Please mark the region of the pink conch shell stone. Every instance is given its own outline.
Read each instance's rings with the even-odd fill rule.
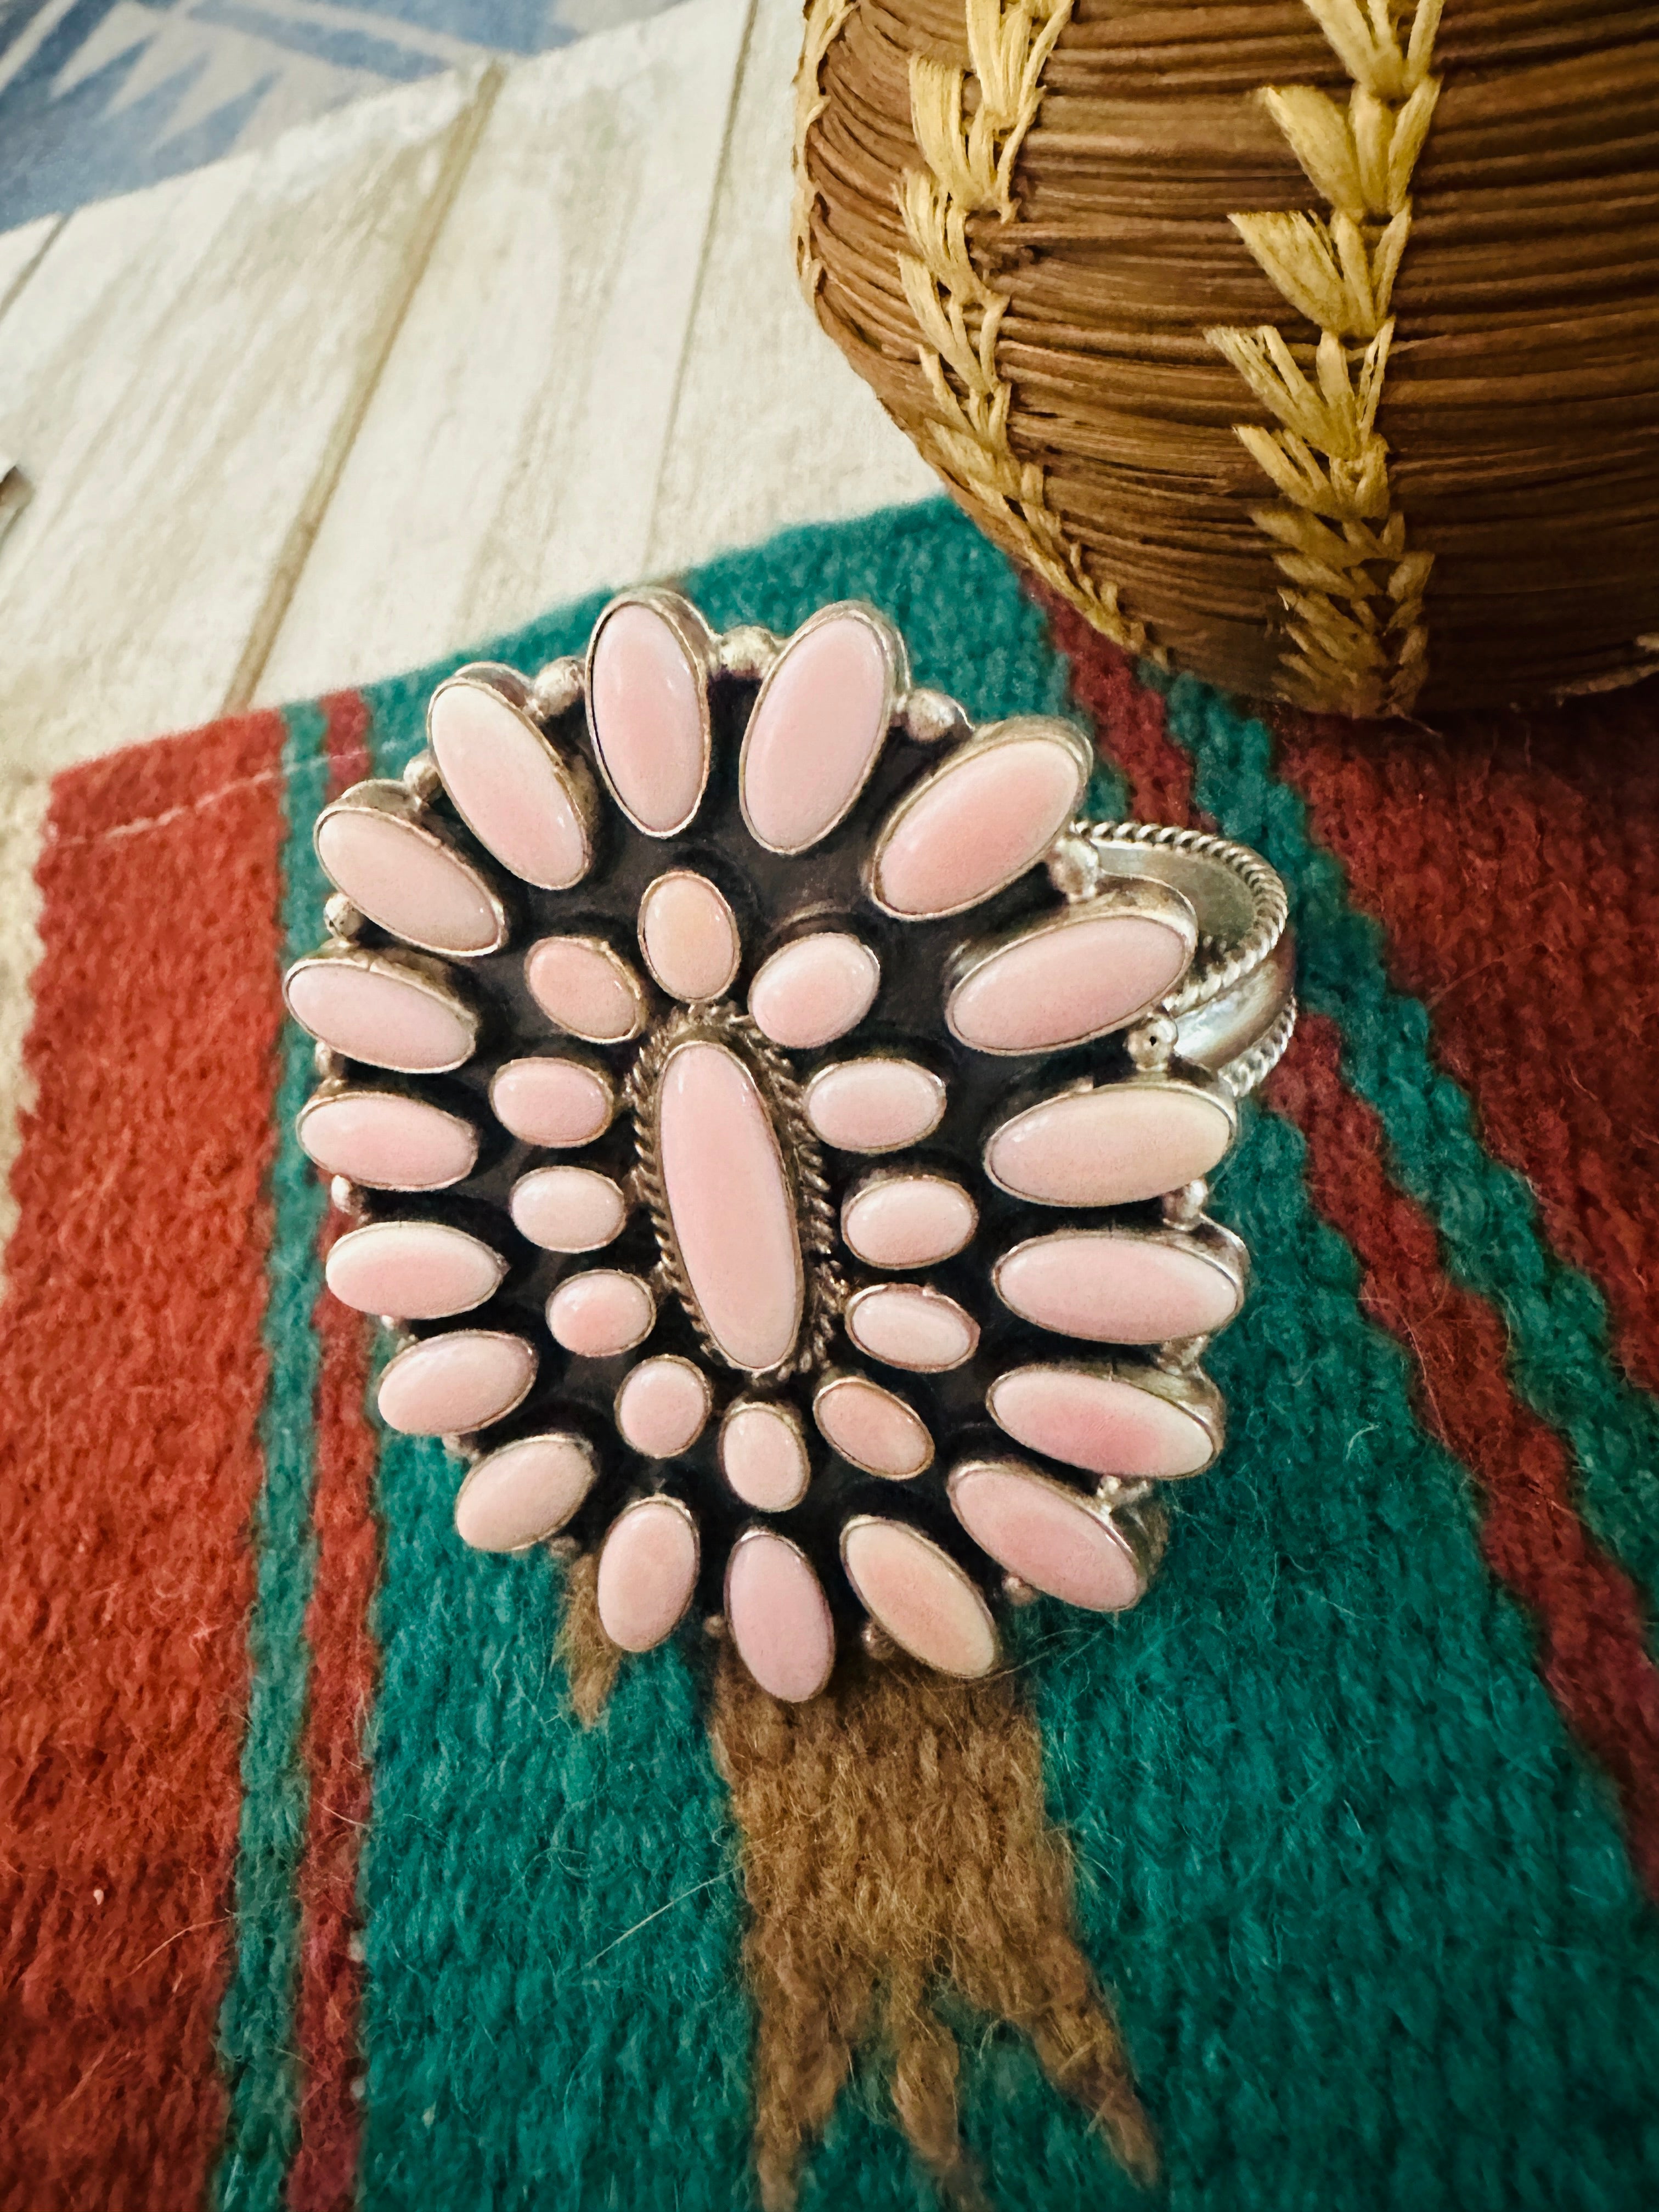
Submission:
[[[530,992],[550,1021],[576,1036],[592,1042],[619,1042],[633,1035],[642,1019],[643,1002],[637,977],[620,956],[592,939],[550,937],[533,945],[526,958],[525,975]]]
[[[639,908],[639,936],[646,962],[663,989],[688,1002],[713,999],[726,992],[736,975],[741,954],[738,927],[728,902],[715,885],[699,874],[676,871],[656,879],[646,890]]]
[[[407,1319],[441,1317],[473,1309],[492,1295],[507,1273],[504,1259],[483,1243],[457,1227],[439,1222],[387,1220],[349,1231],[331,1246],[325,1266],[328,1288],[343,1303],[361,1311]]]
[[[949,1024],[963,1042],[987,1052],[1011,1054],[1059,1048],[1097,1037],[1130,1023],[1167,995],[1176,986],[1189,960],[1189,942],[1176,927],[1146,915],[1103,914],[1042,924],[984,959],[951,993],[946,1011]]]
[[[732,1491],[746,1503],[762,1510],[783,1511],[804,1497],[809,1482],[809,1463],[804,1439],[791,1416],[769,1405],[753,1402],[734,1406],[726,1415],[720,1431],[720,1454],[722,1470]]]
[[[614,1110],[614,1091],[604,1075],[575,1061],[555,1058],[527,1058],[507,1063],[496,1072],[490,1086],[490,1103],[496,1118],[509,1133],[529,1143],[551,1147],[576,1146],[592,1140],[608,1127]]]
[[[1088,1610],[1116,1611],[1133,1605],[1144,1591],[1140,1571],[1126,1538],[1101,1514],[1054,1482],[1007,1462],[972,1462],[955,1471],[949,1484],[951,1504],[963,1525],[988,1556],[1035,1589]]]
[[[612,1525],[601,1550],[597,1578],[597,1601],[601,1624],[611,1641],[627,1651],[643,1651],[662,1642],[679,1621],[690,1603],[698,1565],[698,1540],[694,1523],[685,1509],[665,1498],[648,1498],[627,1508]]]
[[[470,1016],[386,963],[371,968],[344,960],[319,960],[292,971],[287,985],[288,1003],[295,1018],[315,1037],[349,1058],[403,1073],[441,1073],[458,1066],[470,1055],[476,1040],[476,1024]]]
[[[842,1456],[864,1470],[891,1480],[907,1480],[921,1474],[933,1460],[933,1444],[924,1422],[903,1400],[864,1376],[836,1376],[821,1387],[814,1401],[814,1416],[824,1437]]]
[[[1031,1449],[1091,1473],[1129,1478],[1171,1480],[1200,1472],[1213,1456],[1212,1437],[1204,1424],[1182,1407],[1123,1379],[1062,1367],[1032,1365],[1010,1370],[997,1379],[988,1394],[988,1411],[1009,1436]]]
[[[731,1364],[754,1373],[785,1360],[796,1342],[804,1311],[805,1285],[799,1235],[776,1135],[755,1082],[741,1061],[722,1044],[693,1041],[672,1051],[659,1082],[658,1121],[661,1177],[676,1243],[708,1334]]]
[[[850,1250],[866,1263],[884,1267],[908,1267],[930,1265],[960,1252],[973,1237],[977,1224],[977,1210],[971,1195],[959,1184],[940,1176],[888,1174],[849,1193],[842,1210],[842,1235]]]
[[[566,889],[579,882],[588,865],[590,841],[570,781],[547,743],[505,702],[482,686],[463,682],[442,687],[433,701],[428,724],[430,746],[447,790],[462,818],[489,851],[522,879],[544,890]]]
[[[618,1428],[627,1443],[645,1456],[654,1459],[671,1458],[690,1449],[705,1426],[710,1409],[711,1392],[706,1378],[689,1360],[666,1355],[645,1361],[626,1377],[617,1396],[616,1416]]]
[[[863,1019],[873,1003],[881,980],[878,956],[857,938],[843,932],[823,932],[796,939],[770,956],[756,975],[749,997],[750,1012],[764,1036],[781,1048],[804,1050],[816,1048],[847,1033]]]
[[[1061,1231],[1017,1247],[1003,1257],[993,1273],[997,1292],[1012,1311],[1042,1327],[1087,1340],[1130,1344],[1150,1344],[1212,1333],[1226,1326],[1239,1310],[1240,1293],[1234,1279],[1194,1245],[1111,1232]]]
[[[1029,1108],[994,1131],[985,1147],[985,1162],[993,1180],[1015,1194],[1044,1204],[1092,1206],[1128,1203],[1167,1194],[1208,1174],[1225,1153],[1234,1132],[1234,1119],[1221,1102],[1179,1085],[1151,1083],[1114,1085],[1059,1097]]]
[[[835,1148],[861,1152],[884,1152],[921,1140],[936,1128],[945,1109],[945,1087],[939,1077],[917,1063],[900,1059],[875,1056],[835,1064],[817,1071],[805,1088],[805,1101],[808,1120],[821,1140]]]
[[[619,1235],[628,1212],[622,1190],[611,1177],[584,1167],[557,1165],[531,1171],[514,1185],[509,1198],[509,1211],[514,1224],[531,1243],[554,1252],[579,1253],[599,1249]]]
[[[371,1188],[416,1191],[443,1188],[470,1174],[478,1154],[477,1133],[465,1120],[428,1103],[389,1092],[349,1092],[316,1100],[304,1110],[300,1121],[300,1142],[309,1157],[326,1172]]]
[[[640,1277],[616,1270],[594,1270],[568,1277],[553,1292],[547,1304],[547,1324],[556,1341],[575,1356],[599,1358],[615,1356],[641,1343],[654,1326],[655,1304],[648,1285]]]
[[[394,1356],[381,1376],[377,1401],[381,1418],[392,1428],[413,1436],[467,1433],[503,1417],[525,1397],[535,1376],[538,1358],[531,1345],[518,1336],[487,1331],[461,1331],[426,1338]]]
[[[502,1447],[477,1462],[465,1479],[455,1504],[455,1525],[463,1542],[487,1552],[514,1552],[544,1540],[561,1530],[581,1504],[599,1472],[592,1448],[576,1436],[555,1433],[524,1438]]]
[[[978,750],[968,750],[939,765],[914,795],[906,795],[877,838],[873,888],[883,905],[902,916],[919,918],[946,915],[981,902],[1011,883],[1042,856],[1073,814],[1084,790],[1087,774],[1080,748],[1056,735],[1032,732],[1009,737]]]
[[[593,649],[589,710],[596,749],[623,807],[641,827],[654,836],[670,834],[687,822],[699,803],[706,769],[701,682],[675,632],[663,615],[638,602],[620,607],[605,621]]]
[[[316,842],[319,860],[331,880],[370,921],[415,944],[438,951],[471,955],[489,951],[501,940],[501,921],[483,885],[466,863],[397,816],[349,808],[325,816],[318,825]]]
[[[894,1283],[858,1291],[849,1302],[844,1317],[848,1335],[858,1348],[882,1362],[915,1371],[939,1372],[960,1365],[972,1355],[978,1340],[978,1327],[960,1305],[944,1294],[922,1285]]]
[[[945,1673],[965,1679],[984,1675],[995,1662],[998,1650],[994,1626],[984,1599],[963,1570],[931,1540],[904,1524],[872,1517],[851,1522],[842,1534],[842,1558],[850,1583],[869,1613],[904,1651]]]
[[[781,1700],[795,1702],[814,1697],[828,1680],[835,1661],[835,1634],[828,1603],[812,1567],[794,1544],[768,1529],[748,1533],[734,1547],[726,1575],[726,1618],[738,1652],[759,1686]]]
[[[878,634],[866,620],[851,612],[826,620],[786,648],[768,677],[749,725],[741,760],[742,799],[745,817],[757,840],[775,851],[801,852],[827,833],[854,803],[871,771],[886,732],[890,678],[886,654]]]

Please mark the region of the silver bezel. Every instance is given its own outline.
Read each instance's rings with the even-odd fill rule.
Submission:
[[[568,1357],[600,1358],[623,1356],[646,1342],[655,1330],[659,1316],[659,1301],[652,1283],[635,1268],[617,1267],[585,1268],[562,1276],[548,1296],[544,1310],[550,1338]],[[553,1328],[551,1316],[554,1304],[562,1294],[576,1285],[599,1276],[619,1277],[638,1284],[645,1293],[647,1313],[645,1323],[637,1335],[600,1353],[577,1353],[563,1344]]]
[[[996,1394],[1005,1382],[1025,1374],[1058,1372],[1122,1383],[1162,1400],[1191,1419],[1206,1441],[1209,1453],[1201,1465],[1178,1475],[1159,1475],[1152,1480],[1183,1481],[1206,1472],[1218,1457],[1225,1441],[1225,1401],[1209,1376],[1195,1366],[1174,1368],[1118,1360],[1059,1358],[1023,1360],[1001,1370],[986,1388],[985,1406],[988,1415],[1019,1449],[1030,1452],[1039,1448],[1014,1435],[996,1409]],[[1044,1455],[1076,1468],[1085,1478],[1118,1482],[1137,1478],[1105,1474],[1052,1452]]]
[[[537,889],[556,892],[572,890],[590,873],[596,855],[599,817],[598,793],[592,772],[580,757],[558,745],[549,735],[535,710],[532,688],[517,671],[501,664],[481,662],[464,665],[435,688],[427,709],[428,746],[441,778],[441,760],[433,732],[433,714],[440,699],[453,688],[483,690],[508,709],[535,742],[563,793],[582,835],[581,864],[575,874],[550,884],[509,867],[509,872]],[[446,782],[445,793],[468,830],[500,866],[507,868]]]
[[[531,1143],[539,1149],[560,1152],[577,1150],[598,1140],[614,1122],[619,1103],[618,1088],[609,1067],[589,1054],[562,1049],[547,1054],[520,1053],[495,1068],[489,1079],[488,1093],[490,1111],[505,1132],[520,1142]],[[520,1138],[501,1117],[495,1105],[495,1085],[511,1068],[544,1061],[568,1063],[594,1077],[601,1084],[606,1097],[605,1121],[590,1135],[562,1144],[550,1145],[542,1139]]]
[[[546,1251],[566,1256],[577,1256],[605,1249],[623,1234],[631,1208],[627,1185],[603,1169],[574,1160],[546,1161],[526,1170],[509,1188],[507,1200],[507,1213],[518,1234],[538,1251]],[[580,1245],[544,1245],[520,1224],[514,1204],[521,1188],[550,1176],[580,1175],[606,1186],[618,1199],[620,1211],[617,1226],[604,1237],[592,1243]]]
[[[1199,944],[1199,922],[1189,901],[1162,884],[1150,880],[1103,885],[1091,896],[1073,901],[1036,919],[963,945],[948,963],[943,977],[944,1017],[951,1033],[970,1049],[992,1057],[1029,1057],[1037,1053],[1065,1051],[1125,1030],[1177,993]],[[966,1036],[954,1013],[957,994],[988,968],[1013,950],[1104,918],[1143,917],[1172,929],[1182,941],[1185,954],[1173,986],[1126,1013],[1066,1037],[1037,1045],[993,1046]]]
[[[702,805],[712,764],[712,717],[708,687],[716,667],[717,641],[698,611],[679,593],[661,586],[647,586],[617,595],[602,610],[591,635],[584,663],[585,710],[590,744],[599,775],[617,808],[641,834],[660,841],[676,837],[688,828]],[[690,809],[672,824],[659,830],[642,822],[623,799],[606,761],[594,711],[592,679],[595,657],[603,632],[614,616],[629,606],[642,606],[659,617],[673,634],[695,680],[698,707],[702,762],[695,798]]]
[[[390,1073],[414,1075],[447,1073],[465,1065],[477,1051],[482,1020],[477,1009],[455,988],[447,969],[434,957],[422,951],[369,951],[348,944],[330,944],[291,963],[283,978],[283,996],[288,1010],[299,1026],[344,1060]],[[362,972],[386,976],[435,1001],[465,1025],[466,1042],[463,1051],[439,1065],[370,1060],[330,1043],[300,1017],[291,998],[293,982],[301,975],[328,965],[345,965]]]
[[[388,1378],[400,1364],[410,1361],[432,1345],[450,1337],[463,1336],[509,1342],[526,1349],[530,1358],[530,1373],[517,1395],[489,1417],[483,1427],[492,1427],[512,1414],[523,1403],[534,1386],[541,1368],[541,1356],[532,1340],[516,1330],[483,1328],[464,1325],[458,1328],[446,1328],[402,1344],[381,1371],[376,1391],[377,1402]],[[396,1433],[425,1435],[442,1432],[400,1431]],[[480,1433],[476,1429],[465,1434]]]
[[[740,814],[747,832],[763,849],[784,857],[798,856],[834,833],[857,804],[878,764],[909,682],[908,655],[901,636],[884,615],[864,601],[836,602],[817,611],[782,643],[767,671],[747,719],[738,757],[738,782]],[[801,844],[776,845],[761,836],[750,814],[747,789],[750,735],[760,717],[773,684],[796,647],[830,622],[857,619],[874,634],[883,655],[885,678],[879,732],[861,775],[836,815]]]
[[[325,873],[363,918],[413,947],[459,960],[477,960],[500,951],[507,942],[511,927],[507,909],[491,871],[483,870],[432,817],[429,809],[401,783],[376,779],[356,784],[321,811],[313,828],[313,848]],[[389,821],[464,873],[487,902],[495,927],[489,943],[464,949],[423,938],[374,912],[356,892],[332,874],[324,854],[324,833],[331,822],[356,816]]]
[[[395,1316],[399,1322],[453,1319],[485,1305],[495,1294],[509,1272],[508,1259],[483,1238],[450,1221],[434,1221],[406,1215],[389,1215],[375,1220],[366,1221],[338,1236],[331,1244],[325,1262],[325,1277],[337,1255],[348,1249],[413,1225],[437,1229],[448,1236],[463,1238],[494,1261],[495,1270],[495,1280],[485,1291],[465,1305],[432,1314]]]
[[[1093,751],[1085,736],[1071,724],[1053,717],[1020,716],[987,726],[947,753],[901,793],[873,834],[860,875],[866,896],[883,912],[904,923],[919,923],[948,918],[981,905],[1041,863],[1066,830],[1086,790],[1094,763]],[[1078,769],[1077,788],[1064,819],[1045,844],[1028,855],[998,882],[975,890],[971,896],[955,904],[920,913],[892,906],[881,890],[882,861],[896,832],[917,808],[966,763],[1039,737],[1069,751]]]
[[[902,1483],[918,1480],[931,1467],[937,1455],[937,1446],[927,1422],[902,1395],[871,1376],[842,1369],[830,1368],[825,1370],[814,1387],[812,1396],[812,1416],[825,1443],[836,1455],[860,1471],[886,1481]],[[838,1391],[848,1389],[873,1390],[902,1407],[916,1423],[927,1448],[925,1456],[916,1468],[901,1474],[853,1455],[825,1427],[822,1410],[824,1401]]]

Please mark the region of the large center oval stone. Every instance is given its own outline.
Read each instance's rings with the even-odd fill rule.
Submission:
[[[721,1044],[698,1039],[674,1049],[660,1079],[657,1121],[660,1173],[675,1244],[704,1328],[728,1364],[750,1373],[771,1369],[790,1356],[799,1333],[805,1305],[804,1269],[794,1210],[777,1131],[754,1079],[739,1056]]]

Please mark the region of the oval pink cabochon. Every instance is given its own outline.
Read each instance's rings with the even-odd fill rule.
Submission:
[[[761,842],[781,852],[801,852],[826,834],[855,799],[869,775],[886,732],[890,680],[887,651],[872,623],[856,612],[832,615],[787,645],[768,677],[745,733],[741,767],[743,805],[749,824]]]
[[[998,1294],[1012,1310],[1040,1327],[1085,1340],[1133,1345],[1156,1343],[1215,1333],[1234,1319],[1242,1300],[1234,1278],[1199,1248],[1176,1237],[1081,1231],[1057,1232],[1015,1247],[999,1261],[993,1273]]]
[[[992,896],[1036,862],[1069,819],[1082,795],[1087,772],[1080,745],[1066,735],[1016,731],[940,764],[918,791],[901,800],[876,838],[875,887],[882,903],[898,915],[918,919],[956,912]]]
[[[1091,1473],[1131,1478],[1174,1480],[1200,1472],[1214,1455],[1211,1432],[1194,1413],[1150,1389],[1114,1376],[1092,1374],[1073,1368],[1031,1364],[1010,1370],[999,1377],[988,1393],[987,1409],[1007,1434],[1032,1450]]]
[[[1090,1040],[1127,1024],[1163,1000],[1177,984],[1190,958],[1189,940],[1172,925],[1145,915],[1109,914],[1048,921],[986,957],[952,992],[948,1005],[949,1024],[965,1042],[981,1050],[1012,1054],[1054,1048]]]
[[[701,797],[705,771],[703,681],[673,627],[661,612],[643,601],[623,604],[605,617],[592,649],[589,711],[596,750],[623,807],[639,825],[653,835],[672,834],[694,814]]]
[[[642,1651],[659,1643],[673,1630],[690,1604],[698,1565],[698,1539],[688,1512],[665,1498],[650,1498],[627,1507],[612,1525],[601,1549],[597,1580],[597,1601],[601,1623],[611,1640],[627,1651]]]
[[[332,881],[371,921],[419,946],[463,955],[485,953],[502,940],[502,921],[477,875],[459,856],[398,815],[345,805],[322,817],[315,834],[319,859]]]
[[[1142,1576],[1123,1534],[1085,1500],[1035,1473],[1003,1462],[969,1463],[955,1471],[949,1484],[951,1504],[964,1528],[986,1553],[1033,1588],[1089,1610],[1109,1611],[1127,1608],[1142,1595]]]
[[[443,1188],[469,1175],[477,1159],[478,1136],[468,1122],[428,1103],[392,1092],[348,1092],[314,1100],[301,1115],[300,1143],[314,1163],[327,1172],[372,1188],[414,1191]]]
[[[850,1583],[869,1613],[902,1650],[927,1664],[963,1679],[987,1674],[996,1661],[998,1639],[988,1606],[969,1575],[937,1545],[904,1523],[870,1516],[848,1524],[842,1537],[842,1558]]]
[[[546,1540],[562,1529],[584,1499],[598,1473],[596,1455],[583,1439],[568,1434],[555,1433],[525,1438],[501,1447],[477,1462],[465,1480],[455,1504],[455,1524],[462,1540],[473,1548],[492,1552],[512,1552]]]
[[[994,1129],[984,1146],[986,1167],[994,1181],[1013,1194],[1042,1204],[1094,1206],[1131,1203],[1165,1194],[1207,1175],[1226,1152],[1237,1124],[1224,1101],[1184,1085],[1149,1081],[1109,1085],[1060,1095],[1027,1108]]]
[[[446,788],[465,822],[490,853],[522,879],[543,890],[568,889],[580,880],[588,864],[588,835],[568,777],[548,744],[512,706],[483,684],[461,681],[442,686],[433,700],[428,719],[429,743]]]
[[[824,1686],[835,1662],[835,1633],[829,1606],[812,1566],[793,1544],[771,1531],[756,1530],[741,1538],[732,1553],[726,1579],[726,1617],[738,1654],[760,1686],[784,1701],[809,1699]]]

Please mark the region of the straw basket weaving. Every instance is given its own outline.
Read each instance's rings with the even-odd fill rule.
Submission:
[[[991,537],[1118,644],[1244,690],[1353,714],[1420,713],[1604,688],[1659,664],[1659,10],[1575,0],[1285,0],[1162,5],[1125,0],[811,0],[797,93],[797,265],[823,325]]]

